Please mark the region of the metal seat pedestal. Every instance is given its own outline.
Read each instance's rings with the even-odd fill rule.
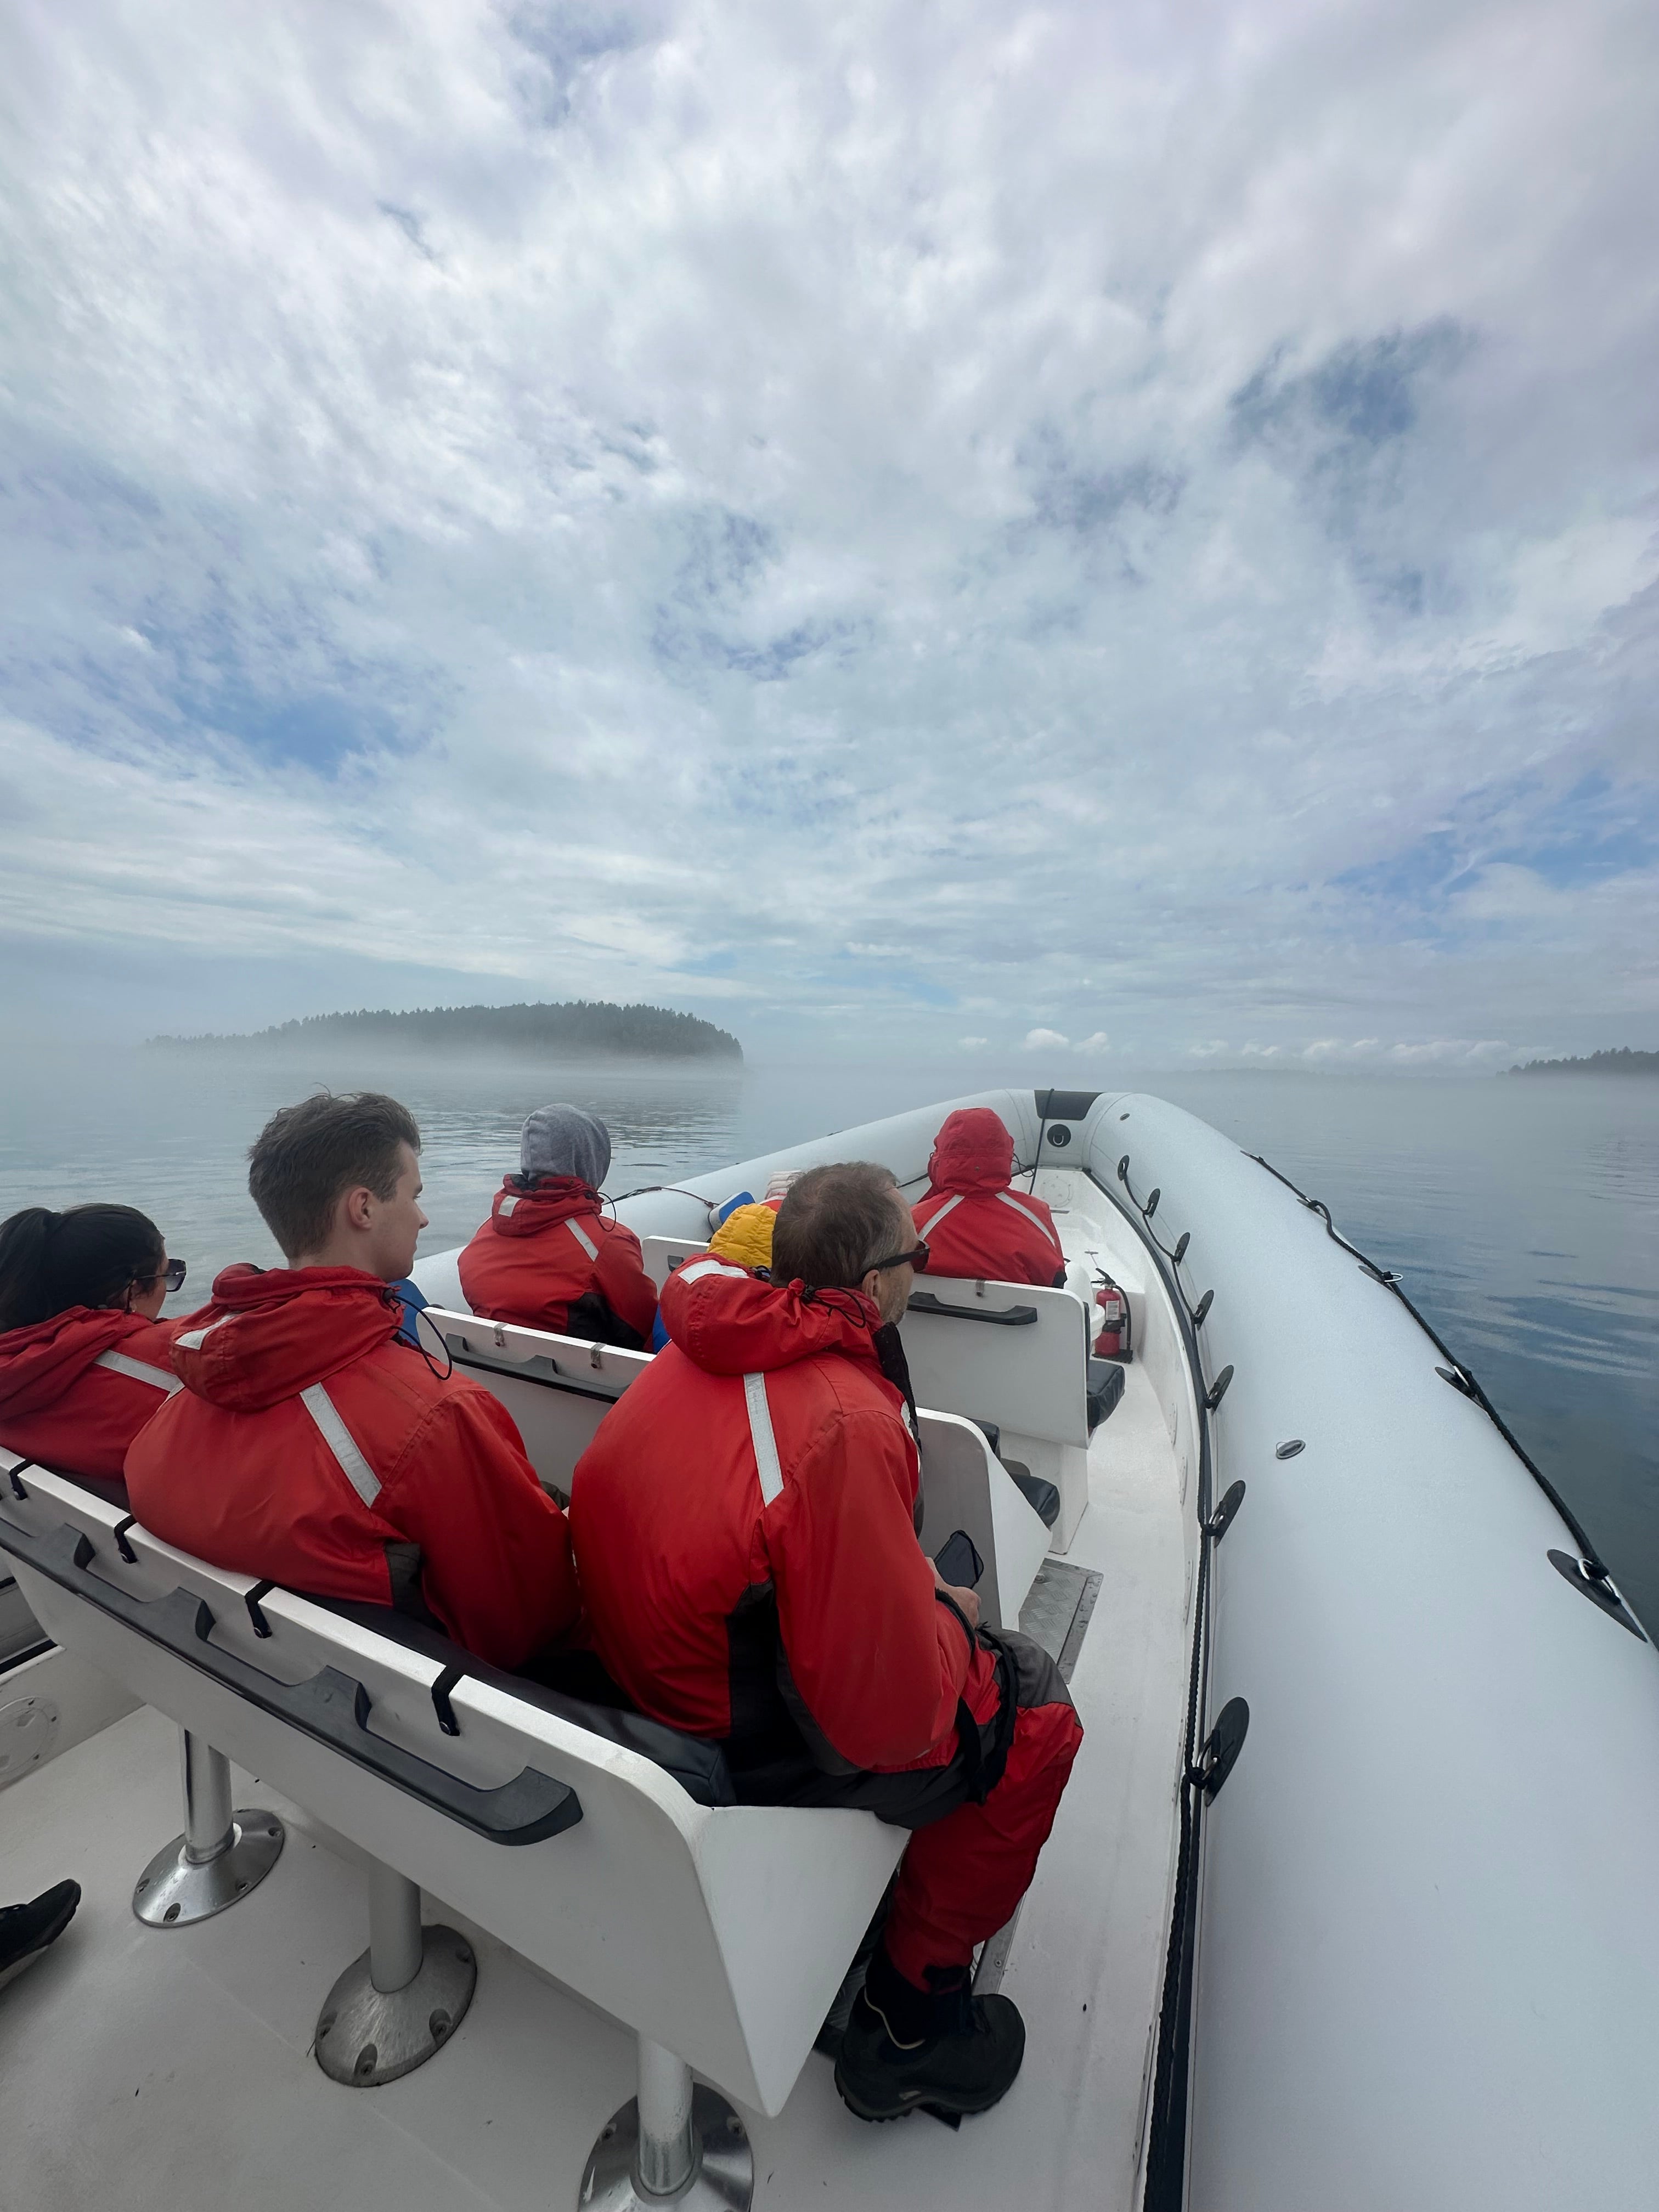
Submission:
[[[690,2068],[662,2045],[639,2036],[639,2094],[612,2117],[590,2154],[577,2203],[582,2212],[660,2212],[665,2204],[683,2208],[684,2212],[748,2212],[753,2194],[754,2158],[744,2122],[726,2100],[713,2088],[694,2082]]]
[[[147,1925],[172,1927],[199,1922],[232,1905],[262,1882],[280,1856],[285,1838],[284,1826],[275,1813],[261,1808],[232,1809],[228,1759],[201,1739],[180,1729],[185,1829],[150,1861],[135,1887],[132,1901],[134,1914]]]
[[[314,2038],[316,2062],[331,2079],[348,2086],[371,2087],[396,2080],[422,2064],[443,2047],[468,2009],[476,1988],[477,1964],[471,1943],[451,1927],[422,1924],[420,1887],[389,1867],[375,1863],[370,1871],[370,1946],[337,1978],[322,2007]]]

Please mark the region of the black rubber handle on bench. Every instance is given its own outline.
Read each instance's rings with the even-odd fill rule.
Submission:
[[[998,1309],[950,1304],[928,1292],[913,1293],[908,1301],[908,1311],[939,1316],[957,1318],[1006,1327],[1021,1327],[1036,1324],[1040,1317],[1036,1309],[1023,1305]]]
[[[491,1790],[476,1788],[367,1729],[372,1699],[362,1683],[330,1666],[298,1685],[286,1685],[234,1653],[208,1643],[215,1616],[205,1601],[180,1587],[155,1600],[141,1599],[88,1571],[95,1553],[90,1538],[70,1523],[39,1538],[0,1518],[0,1548],[265,1711],[281,1719],[488,1840],[510,1847],[533,1844],[573,1826],[583,1818],[580,1801],[571,1787],[526,1765],[514,1779]]]

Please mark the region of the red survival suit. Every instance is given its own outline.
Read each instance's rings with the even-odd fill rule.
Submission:
[[[920,1987],[929,1966],[965,1966],[975,1944],[1005,1923],[1030,1882],[1082,1734],[1062,1682],[1043,1654],[1024,1638],[975,1636],[952,1601],[941,1598],[914,1528],[921,1468],[902,1390],[883,1372],[897,1332],[878,1331],[878,1309],[857,1292],[768,1285],[729,1263],[705,1257],[671,1277],[662,1303],[673,1340],[608,1414],[573,1474],[572,1527],[591,1627],[603,1662],[637,1706],[655,1718],[725,1744],[741,1799],[866,1807],[918,1832],[908,1848],[884,1939],[895,1966]]]
[[[43,1322],[0,1334],[0,1446],[64,1473],[102,1480],[119,1480],[128,1445],[179,1385],[171,1364],[170,1348],[178,1332],[190,1328],[197,1316],[155,1322],[118,1310],[74,1306]]]
[[[973,1108],[951,1113],[937,1135],[929,1164],[930,1190],[911,1207],[917,1231],[930,1248],[929,1273],[965,1279],[1004,1280],[1061,1288],[1065,1279],[1065,1259],[1048,1204],[1026,1192],[1008,1188],[1013,1164],[1013,1141],[999,1115],[990,1109]]]
[[[630,1228],[603,1215],[600,1195],[576,1176],[544,1177],[528,1188],[509,1176],[495,1199],[491,1216],[462,1251],[459,1265],[463,1292],[475,1314],[561,1334],[571,1334],[639,1349],[648,1346],[657,1311],[656,1288],[644,1271],[640,1242]]]
[[[263,1271],[240,1264],[219,1275],[204,1324],[180,1333],[173,1362],[185,1385],[133,1443],[125,1465],[132,1510],[147,1529],[217,1565],[316,1595],[430,1613],[455,1640],[489,1662],[513,1668],[574,1623],[579,1609],[567,1521],[538,1481],[511,1418],[498,1401],[467,1379],[434,1376],[416,1348],[395,1341],[402,1309],[380,1279],[349,1267]]]

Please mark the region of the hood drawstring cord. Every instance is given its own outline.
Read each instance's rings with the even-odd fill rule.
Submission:
[[[447,1381],[453,1376],[454,1362],[447,1340],[437,1329],[435,1323],[429,1323],[442,1353],[445,1364],[441,1370],[421,1341],[421,1322],[426,1316],[427,1309],[420,1308],[414,1310],[414,1330],[413,1345],[435,1380]]]

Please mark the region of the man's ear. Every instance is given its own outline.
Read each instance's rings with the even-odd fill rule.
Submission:
[[[349,1229],[366,1232],[373,1227],[374,1203],[374,1194],[366,1186],[356,1186],[347,1192],[343,1201],[344,1223]]]

